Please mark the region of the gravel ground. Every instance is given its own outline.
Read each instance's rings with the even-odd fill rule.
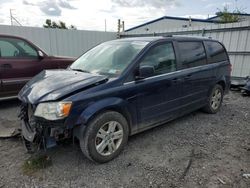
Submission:
[[[5,187],[188,187],[192,188],[199,187],[234,187],[245,188],[250,187],[250,179],[244,178],[242,174],[250,173],[250,97],[242,97],[239,93],[233,92],[225,97],[221,111],[214,115],[206,114],[198,111],[161,126],[155,128],[131,137],[126,148],[119,157],[108,163],[100,165],[92,163],[84,157],[81,152],[78,145],[65,144],[53,149],[48,152],[52,159],[52,166],[45,169],[40,170],[29,176],[23,174],[22,170],[22,166],[24,162],[29,156],[24,149],[20,138],[4,139],[0,139],[0,188]],[[18,101],[0,102],[0,126],[18,126],[18,121],[17,117],[18,109]]]

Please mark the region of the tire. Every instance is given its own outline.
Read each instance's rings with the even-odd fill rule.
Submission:
[[[98,163],[104,163],[109,161],[113,159],[118,156],[126,144],[128,139],[129,130],[127,120],[120,113],[112,111],[107,111],[98,115],[88,123],[85,131],[80,139],[80,146],[83,153],[87,158]]]
[[[223,99],[224,91],[221,85],[218,84],[217,83],[211,91],[209,95],[207,104],[203,109],[206,113],[213,114],[217,113],[220,110]]]
[[[28,154],[34,154],[39,152],[40,148],[38,144],[33,143],[29,141],[24,138],[23,139],[24,145],[26,150]]]

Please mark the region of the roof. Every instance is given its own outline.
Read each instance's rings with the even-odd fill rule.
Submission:
[[[243,13],[245,14],[241,13],[229,13],[232,15],[247,16],[250,16],[250,14]],[[220,17],[220,15],[216,15],[218,16],[214,16],[207,19],[207,20],[211,21],[212,19]]]
[[[14,35],[2,34],[0,32],[0,37],[9,38],[23,39],[25,38],[19,36]],[[26,40],[27,39],[25,39],[25,40]]]
[[[141,27],[155,22],[166,19],[177,20],[189,21],[190,20],[189,18],[175,17],[168,16],[164,16],[159,18],[145,23],[131,28],[127,30],[125,30],[125,32]],[[201,19],[191,18],[192,21],[196,22],[200,22],[213,23],[217,23],[217,21],[205,19]]]

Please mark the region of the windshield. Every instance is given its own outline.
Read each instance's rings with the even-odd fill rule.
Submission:
[[[135,57],[148,43],[144,41],[112,41],[110,42],[106,42],[99,45],[90,50],[84,54],[73,63],[70,67],[71,69],[86,72],[99,74],[106,75],[110,77],[116,77],[120,75],[123,71],[131,62]]]

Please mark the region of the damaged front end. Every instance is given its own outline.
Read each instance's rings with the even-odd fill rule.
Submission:
[[[56,146],[58,142],[67,139],[71,137],[71,131],[66,129],[64,126],[64,120],[50,121],[45,120],[45,119],[34,116],[36,106],[31,104],[22,103],[20,112],[19,116],[21,120],[22,137],[26,148],[29,153],[33,153],[37,152],[41,150],[45,150],[52,147]]]

